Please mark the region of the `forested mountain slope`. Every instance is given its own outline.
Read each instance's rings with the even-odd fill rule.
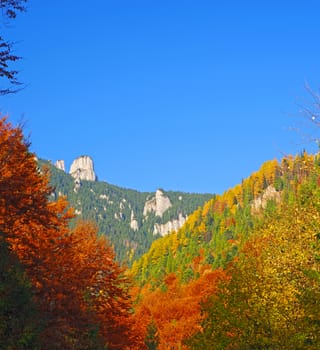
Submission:
[[[189,215],[213,196],[209,194],[196,194],[159,190],[155,193],[147,192],[141,192],[116,186],[100,181],[89,181],[83,180],[79,181],[47,161],[40,160],[40,165],[49,167],[51,185],[55,188],[51,199],[57,199],[60,195],[65,195],[69,203],[75,210],[78,219],[90,220],[98,224],[100,234],[104,234],[109,238],[113,245],[118,259],[129,264],[135,259],[147,251],[154,240],[181,226]]]
[[[320,157],[304,153],[278,161],[265,162],[261,169],[237,186],[211,199],[189,216],[182,228],[155,241],[148,252],[135,262],[129,272],[114,260],[114,253],[104,235],[98,236],[93,224],[76,220],[70,225],[73,216],[68,204],[61,196],[64,185],[75,196],[76,210],[81,211],[89,196],[97,195],[110,202],[113,191],[122,195],[116,206],[118,215],[125,212],[125,203],[133,209],[135,201],[128,196],[124,202],[122,189],[112,187],[99,192],[100,183],[92,181],[79,183],[67,177],[55,191],[49,186],[49,173],[39,166],[24,140],[21,130],[14,127],[3,118],[0,122],[1,198],[0,222],[1,226],[0,244],[1,254],[0,294],[4,302],[0,306],[0,348],[67,350],[84,349],[143,350],[221,349],[236,350],[259,349],[315,350],[320,348],[320,310],[318,301],[320,294]],[[173,199],[161,190],[149,198],[144,198],[143,216],[163,214],[173,206]],[[51,168],[51,182],[54,177],[55,168]],[[62,172],[58,176],[68,176]]]
[[[295,158],[291,157],[283,158],[280,164],[277,160],[266,161],[258,171],[254,173],[240,184],[220,195],[216,195],[191,215],[181,229],[154,242],[147,254],[143,255],[141,259],[135,262],[132,269],[133,273],[142,284],[153,279],[159,283],[166,274],[173,272],[177,273],[182,281],[186,282],[195,277],[196,273],[192,267],[194,259],[200,259],[203,265],[208,264],[214,268],[223,267],[237,254],[239,247],[260,222],[262,216],[267,216],[276,210],[277,203],[288,201],[294,196],[302,181],[317,175],[319,158],[303,153]]]
[[[267,162],[256,172],[237,186],[210,200],[191,215],[181,229],[154,242],[149,251],[133,264],[130,272],[140,286],[135,292],[137,299],[135,315],[153,349],[318,349],[320,344],[319,331],[319,307],[317,302],[320,292],[320,157],[304,153],[294,157],[286,157],[280,162],[275,160]]]

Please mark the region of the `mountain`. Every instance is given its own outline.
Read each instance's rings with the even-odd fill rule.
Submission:
[[[319,305],[320,285],[320,156],[303,153],[296,156],[287,156],[280,161],[274,160],[264,163],[261,168],[236,186],[219,195],[215,196],[191,214],[180,229],[153,242],[149,251],[132,264],[130,273],[136,283],[136,300],[134,316],[139,327],[144,331],[147,348],[152,349],[320,349],[320,309]]]
[[[198,261],[203,266],[210,266],[214,269],[226,267],[238,253],[242,245],[263,220],[274,212],[279,204],[292,201],[303,182],[307,180],[315,186],[319,181],[319,157],[304,153],[295,157],[283,158],[280,164],[277,160],[266,161],[257,172],[255,172],[236,186],[228,190],[221,195],[216,195],[192,213],[180,229],[152,243],[150,250],[139,259],[134,262],[130,272],[141,285],[152,282],[157,285],[161,284],[169,273],[175,273],[183,284],[199,276],[194,261]]]
[[[75,160],[70,174],[66,174],[64,162],[60,161],[55,166],[45,161],[40,161],[40,168],[25,142],[21,130],[14,128],[3,119],[1,127],[1,209],[2,235],[1,246],[1,283],[5,302],[0,308],[0,315],[7,345],[23,344],[30,348],[54,348],[75,349],[122,349],[126,350],[169,349],[320,349],[320,185],[320,155],[301,154],[267,162],[238,185],[219,195],[214,196],[188,216],[182,227],[154,241],[147,253],[132,263],[130,270],[120,267],[114,260],[113,251],[104,236],[97,238],[97,230],[91,222],[79,222],[73,227],[69,227],[72,210],[67,210],[66,200],[48,201],[67,193],[81,219],[85,212],[94,219],[105,213],[136,234],[147,221],[152,219],[149,233],[153,238],[170,221],[172,225],[184,217],[181,203],[186,194],[166,192],[160,189],[150,194],[127,190],[97,181],[92,159],[84,155]],[[123,238],[140,246],[135,236],[128,239],[128,232],[118,230],[115,239],[128,262],[137,255],[138,247],[121,245]],[[56,184],[55,189],[48,187],[45,165],[51,170],[51,182]],[[178,205],[180,209],[171,218],[168,213]],[[108,207],[117,210],[107,212]]]
[[[118,260],[128,264],[148,251],[152,242],[158,238],[167,235],[170,231],[179,229],[184,223],[189,215],[213,196],[212,194],[198,194],[169,191],[158,189],[155,193],[149,192],[141,192],[134,190],[122,188],[102,181],[98,181],[94,168],[93,160],[88,156],[81,156],[73,161],[69,174],[65,170],[65,165],[62,159],[53,164],[45,160],[39,160],[40,166],[48,166],[50,174],[50,182],[54,189],[52,196],[54,200],[59,196],[66,196],[70,204],[75,210],[78,219],[90,220],[97,223],[100,234],[107,235],[114,247]]]

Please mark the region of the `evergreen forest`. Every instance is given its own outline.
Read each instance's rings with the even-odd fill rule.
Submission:
[[[114,248],[117,260],[130,266],[133,261],[148,251],[152,242],[161,236],[160,232],[155,231],[155,227],[168,223],[173,222],[180,217],[186,218],[195,210],[201,206],[213,196],[209,194],[201,194],[159,190],[170,202],[170,206],[161,216],[152,211],[145,213],[144,210],[147,203],[155,197],[155,194],[150,192],[141,192],[134,190],[123,188],[101,181],[90,181],[82,180],[77,183],[71,175],[55,167],[51,162],[40,159],[38,162],[40,168],[46,167],[50,174],[50,184],[53,189],[50,199],[54,200],[61,196],[65,196],[68,200],[69,206],[75,209],[76,217],[70,222],[73,226],[77,220],[87,220],[95,222],[98,227],[98,234],[106,235]],[[137,227],[132,227],[131,223],[133,218],[137,224]]]

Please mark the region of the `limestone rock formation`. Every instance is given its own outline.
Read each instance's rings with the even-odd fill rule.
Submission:
[[[138,222],[135,217],[133,210],[131,212],[131,217],[130,226],[132,230],[137,231],[139,228]]]
[[[78,181],[85,180],[92,181],[96,181],[97,177],[94,171],[94,167],[92,158],[88,156],[81,156],[77,158],[76,158],[71,165],[70,172],[69,172],[72,177],[73,177]]]
[[[260,209],[265,209],[269,200],[275,200],[277,204],[278,203],[280,202],[281,198],[281,193],[276,190],[273,185],[269,185],[260,196],[255,199],[254,200],[251,205],[252,212],[254,213],[258,213],[262,210]]]
[[[65,164],[64,160],[58,160],[55,162],[55,166],[59,169],[65,172]]]
[[[159,234],[162,236],[164,236],[169,233],[173,231],[177,231],[180,227],[182,227],[185,222],[187,218],[188,217],[184,217],[180,212],[179,215],[178,219],[174,219],[164,224],[160,224],[156,223],[154,226],[154,230],[153,233],[154,235]]]
[[[155,196],[150,199],[146,202],[144,207],[143,214],[145,217],[150,212],[154,212],[156,216],[158,216],[162,217],[163,213],[167,210],[172,206],[170,199],[159,189],[155,192]]]

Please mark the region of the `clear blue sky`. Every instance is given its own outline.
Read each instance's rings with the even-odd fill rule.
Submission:
[[[120,186],[146,191],[153,191],[160,187],[166,190],[219,193],[238,183],[268,159],[279,158],[284,154],[295,153],[312,146],[301,144],[303,132],[299,134],[288,129],[300,125],[298,104],[309,100],[304,88],[306,80],[316,91],[320,85],[320,1],[275,1],[127,0],[55,1],[29,0],[27,13],[20,16],[5,32],[16,42],[16,54],[23,56],[17,67],[21,71],[20,80],[28,84],[24,91],[1,99],[1,108],[15,124],[22,117],[27,123],[24,131],[31,134],[32,149],[39,157],[52,160],[64,159],[68,168],[75,157],[86,153],[93,158],[99,179]]]

